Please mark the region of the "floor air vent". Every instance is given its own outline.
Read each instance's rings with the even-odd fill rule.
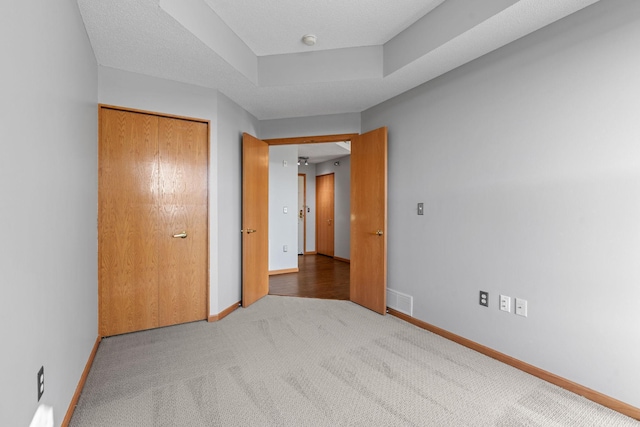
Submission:
[[[387,305],[388,307],[408,315],[412,316],[413,308],[413,297],[397,291],[387,288]]]

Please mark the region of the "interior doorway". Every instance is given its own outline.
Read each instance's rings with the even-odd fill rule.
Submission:
[[[268,239],[268,230],[258,231],[259,219],[252,219],[247,212],[265,212],[259,218],[267,218],[268,196],[268,188],[265,201],[253,203],[245,203],[246,196],[253,194],[250,190],[257,186],[258,181],[268,181],[269,158],[268,147],[272,145],[287,145],[351,140],[350,199],[350,252],[349,299],[384,316],[386,309],[387,231],[387,128],[383,127],[363,134],[333,135],[310,137],[261,140],[243,133],[243,278],[242,282],[243,306],[248,306],[251,302],[245,300],[245,295],[255,295],[255,301],[268,293],[269,266],[254,268],[256,275],[245,274],[248,266],[254,264],[245,262],[252,256],[256,259],[265,260],[269,258],[268,244],[260,245],[260,249],[248,241],[248,236],[261,235]],[[260,174],[251,174],[251,169],[260,170]],[[266,158],[261,154],[266,148]],[[287,214],[286,205],[282,210]],[[287,161],[281,162],[285,168]],[[285,244],[282,252],[287,252]],[[267,286],[263,288],[265,281]]]
[[[272,198],[270,186],[270,207],[276,204],[272,200],[286,200],[281,192],[286,186],[280,184],[282,170],[279,166],[285,161],[292,162],[291,155],[298,156],[297,181],[297,238],[298,252],[293,263],[284,270],[270,269],[269,286],[269,294],[276,295],[337,299],[348,299],[350,267],[349,263],[350,213],[349,209],[350,187],[350,142],[341,141],[340,143],[297,144],[294,152],[272,148],[269,153],[276,158],[270,160],[270,167],[276,167],[276,173],[269,177],[278,183]],[[278,232],[282,216],[274,208],[277,224],[269,227],[272,232]],[[269,239],[278,241],[280,235],[272,235]],[[340,200],[336,201],[336,191]],[[278,265],[275,261],[273,266],[282,267]]]

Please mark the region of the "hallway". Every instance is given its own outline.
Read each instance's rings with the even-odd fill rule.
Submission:
[[[269,276],[269,294],[273,295],[345,300],[349,299],[350,264],[322,255],[305,255],[298,257],[299,272]]]

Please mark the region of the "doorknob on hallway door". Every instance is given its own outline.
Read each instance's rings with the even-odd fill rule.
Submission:
[[[382,236],[383,235],[383,231],[381,230],[377,230],[374,234],[378,236]]]
[[[252,229],[248,229],[246,230],[241,230],[241,234],[242,233],[246,231],[247,234],[254,233],[258,230]]]
[[[177,234],[175,234],[171,237],[176,238],[180,238],[184,239],[187,238],[187,232],[185,231],[182,232]]]

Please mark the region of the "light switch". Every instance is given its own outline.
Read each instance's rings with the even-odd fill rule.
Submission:
[[[424,215],[424,203],[418,203],[417,208],[417,214],[420,215]]]
[[[284,207],[283,208],[283,213],[286,214],[288,213],[288,207],[286,206]]]
[[[522,316],[527,317],[528,313],[527,304],[527,300],[526,300],[519,298],[515,298],[515,314]]]

